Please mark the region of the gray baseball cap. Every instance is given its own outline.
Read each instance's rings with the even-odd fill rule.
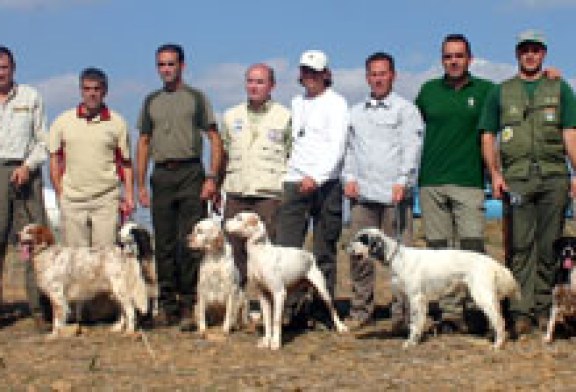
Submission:
[[[520,33],[517,37],[517,47],[525,43],[534,43],[539,44],[547,48],[547,43],[546,38],[542,32],[537,30],[527,30]]]

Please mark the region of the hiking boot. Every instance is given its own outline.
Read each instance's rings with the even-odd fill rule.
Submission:
[[[394,336],[406,336],[408,333],[408,327],[407,322],[404,318],[398,317],[393,317],[391,320],[390,333]]]
[[[152,318],[152,326],[156,328],[159,327],[168,327],[176,325],[178,322],[178,318],[174,313],[169,313],[163,309],[159,309],[158,314]]]
[[[450,334],[467,333],[467,328],[466,323],[461,318],[443,317],[442,318],[439,323],[437,328],[439,333],[444,334]]]
[[[192,308],[187,306],[182,306],[180,310],[180,318],[179,327],[180,331],[185,332],[190,332],[196,330],[196,325],[195,318],[193,314]]]
[[[527,316],[523,315],[519,315],[513,318],[513,322],[511,330],[511,339],[518,339],[522,336],[531,334],[533,330],[533,324],[531,318]]]
[[[344,320],[345,325],[346,325],[351,332],[357,331],[361,330],[366,327],[374,324],[374,319],[371,317],[364,317],[366,318],[356,317],[350,316]]]
[[[49,332],[52,330],[52,326],[50,322],[47,321],[44,317],[42,313],[34,313],[33,312],[32,317],[34,321],[35,327],[38,332],[43,333]]]
[[[549,314],[547,313],[541,313],[537,316],[536,321],[536,322],[538,329],[542,332],[546,332],[548,327],[549,318]]]

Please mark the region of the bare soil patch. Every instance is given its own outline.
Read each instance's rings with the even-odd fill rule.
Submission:
[[[573,339],[563,338],[548,346],[541,343],[541,334],[537,333],[523,340],[509,343],[499,352],[491,351],[488,338],[465,334],[430,336],[419,346],[406,350],[401,349],[402,337],[391,336],[387,307],[390,297],[386,270],[378,268],[376,300],[379,306],[377,322],[360,333],[340,336],[333,331],[285,332],[283,349],[278,352],[256,349],[259,333],[246,331],[237,332],[227,339],[221,337],[216,329],[211,330],[212,338],[203,340],[192,332],[180,332],[177,327],[156,329],[144,331],[144,338],[118,336],[108,331],[109,325],[97,325],[84,327],[80,336],[50,341],[35,331],[32,319],[25,316],[22,264],[11,256],[6,264],[4,281],[6,302],[0,316],[0,389],[37,391],[114,390],[225,390],[257,391],[264,390],[312,391],[336,390],[340,391],[407,390],[573,390],[576,356]],[[339,282],[337,293],[339,308],[345,312],[350,291],[347,259],[342,251],[339,260]],[[487,233],[489,253],[502,260],[499,222],[489,222]],[[347,233],[343,234],[343,242],[347,241]],[[566,231],[574,233],[570,226]]]

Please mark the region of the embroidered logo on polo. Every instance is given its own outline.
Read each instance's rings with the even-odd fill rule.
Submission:
[[[513,130],[511,127],[507,126],[502,131],[501,136],[502,142],[509,142],[513,137]]]

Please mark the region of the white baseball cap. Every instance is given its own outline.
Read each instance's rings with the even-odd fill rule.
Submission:
[[[322,51],[316,50],[308,50],[303,53],[300,59],[300,66],[308,67],[316,71],[322,71],[327,68],[328,63],[328,59],[326,55]]]

